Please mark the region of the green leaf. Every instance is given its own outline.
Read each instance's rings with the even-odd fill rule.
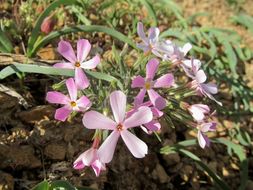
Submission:
[[[4,53],[11,53],[13,49],[12,43],[11,42],[8,38],[6,34],[0,29],[0,51]]]
[[[152,19],[154,22],[154,23],[156,27],[158,23],[156,15],[152,5],[151,4],[148,0],[139,0],[146,8],[148,12],[148,14]]]
[[[34,190],[49,190],[49,183],[45,180],[41,182],[31,189]]]
[[[28,44],[27,54],[30,58],[32,56],[31,52],[34,47],[35,44],[41,32],[40,33],[40,28],[43,21],[51,12],[52,11],[57,8],[61,6],[59,5],[70,5],[75,3],[77,1],[75,0],[55,0],[46,8],[36,21],[34,28],[32,31],[31,35],[29,39]]]
[[[64,69],[51,67],[47,66],[43,66],[31,64],[23,64],[15,63],[1,70],[0,75],[0,79],[3,79],[13,74],[18,73],[23,73],[21,72],[30,73],[35,73],[42,74],[53,75],[68,76],[73,77],[74,75],[74,70],[70,69]],[[117,79],[114,77],[104,73],[90,71],[86,70],[85,72],[89,75],[95,78],[110,82],[116,82],[118,86],[121,90],[123,90],[123,86],[121,82]]]
[[[112,36],[113,37],[123,42],[128,44],[134,48],[136,49],[136,45],[133,42],[133,41],[123,34],[111,28],[105,27],[107,26],[93,25],[87,26],[83,25],[80,25],[76,26],[63,28],[62,30],[52,32],[48,35],[43,38],[38,42],[36,42],[36,43],[32,49],[29,52],[28,56],[30,57],[34,55],[39,49],[40,48],[49,43],[54,39],[66,34],[80,32],[102,32]]]
[[[68,182],[63,180],[58,180],[51,182],[50,187],[50,189],[48,190],[75,190],[77,189]]]

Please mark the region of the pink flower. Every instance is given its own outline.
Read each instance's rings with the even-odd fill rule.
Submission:
[[[164,113],[152,105],[151,101],[149,101],[141,104],[138,104],[134,103],[134,108],[129,111],[128,111],[126,116],[127,118],[129,117],[137,111],[139,107],[146,106],[150,107],[151,110],[153,115],[153,119],[149,122],[145,124],[142,126],[141,127],[145,133],[150,134],[155,131],[157,131],[161,129],[161,126],[158,120],[163,114]]]
[[[196,121],[202,121],[204,118],[206,113],[207,115],[210,111],[209,107],[207,105],[201,104],[193,104],[195,105],[190,105],[188,108],[189,111],[193,117]]]
[[[53,66],[59,68],[75,69],[75,81],[78,89],[83,89],[88,87],[89,85],[89,81],[83,70],[84,69],[94,69],[100,61],[100,59],[98,55],[87,61],[86,60],[87,57],[91,49],[91,45],[88,40],[84,39],[80,39],[77,43],[77,57],[70,43],[66,41],[61,40],[58,45],[58,52],[69,62],[58,63]]]
[[[112,132],[103,143],[98,150],[98,155],[100,159],[103,163],[107,163],[111,161],[116,147],[117,142],[120,136],[121,136],[126,145],[130,151],[136,158],[140,158],[144,157],[147,153],[148,148],[146,144],[126,129],[131,128],[150,122],[152,119],[152,113],[149,107],[143,106],[139,108],[136,112],[129,117],[125,119],[126,101],[126,97],[124,93],[120,91],[113,91],[110,96],[110,102],[115,121],[109,118],[98,112],[94,111],[90,111],[85,113],[83,118],[83,122],[84,126],[90,129],[103,129],[112,130]]]
[[[155,55],[159,57],[161,57],[163,56],[159,53],[162,49],[161,44],[159,41],[159,34],[160,32],[158,28],[156,27],[151,27],[148,31],[148,36],[146,36],[144,31],[143,24],[140,22],[138,22],[137,27],[137,32],[139,36],[142,40],[142,43],[137,44],[137,47],[143,50],[145,54],[149,54],[147,53],[151,52]]]
[[[64,105],[64,106],[56,110],[55,115],[55,119],[62,121],[65,121],[69,115],[72,111],[79,111],[77,112],[86,111],[91,106],[91,102],[90,101],[86,96],[82,96],[81,98],[77,99],[77,88],[73,78],[70,78],[66,80],[66,84],[69,94],[69,96],[67,96],[59,92],[55,91],[51,91],[47,93],[46,100],[51,103],[60,104]]]
[[[167,88],[171,86],[174,82],[174,78],[172,74],[166,74],[156,80],[153,80],[154,77],[159,65],[159,61],[154,58],[150,60],[149,61],[146,66],[146,76],[145,80],[142,76],[138,76],[133,79],[131,87],[134,88],[142,88],[139,93],[135,99],[135,103],[137,100],[138,104],[139,104],[143,102],[145,94],[147,92],[151,101],[154,106],[160,110],[164,108],[166,106],[166,102],[164,98],[159,95],[153,88]]]
[[[98,156],[98,152],[97,148],[94,148],[92,147],[83,153],[74,161],[73,168],[78,170],[82,169],[86,166],[91,166],[94,171],[97,177],[98,175],[99,177],[101,170],[105,170],[105,164],[102,162],[100,160]]]
[[[218,93],[218,89],[216,84],[210,83],[205,83],[207,79],[207,77],[203,70],[201,68],[200,70],[201,63],[200,61],[195,59],[190,59],[192,60],[184,61],[185,72],[186,70],[187,75],[193,79],[193,80],[191,83],[191,87],[195,89],[199,95],[203,95],[206,96],[217,103],[222,106],[222,103],[218,101],[214,98],[212,94],[216,94]]]
[[[186,54],[191,50],[192,46],[190,43],[186,43],[183,47],[179,47],[171,42],[172,41],[167,40],[165,41],[163,41],[163,45],[162,46],[164,50],[168,50],[163,53],[165,53],[163,57],[164,60],[170,60],[172,63],[177,65],[178,64],[180,65],[185,59]]]
[[[206,123],[200,123],[197,127],[198,131],[198,135],[197,136],[199,144],[201,148],[205,148],[205,146],[210,146],[210,142],[208,138],[204,133],[208,132],[209,131],[215,131],[216,129],[216,127],[217,123],[213,122],[208,122]]]

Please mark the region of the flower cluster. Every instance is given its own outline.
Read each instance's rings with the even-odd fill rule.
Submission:
[[[137,30],[138,34],[142,42],[136,45],[144,51],[145,56],[151,56],[145,67],[146,76],[137,75],[132,78],[131,89],[140,88],[139,93],[133,98],[133,102],[127,101],[132,99],[130,94],[128,99],[124,92],[115,89],[110,92],[109,101],[113,118],[93,110],[89,110],[92,104],[88,97],[82,94],[90,85],[89,80],[85,73],[85,69],[94,69],[100,63],[100,59],[98,55],[88,60],[86,60],[91,49],[91,45],[88,40],[82,39],[78,40],[77,45],[77,56],[69,42],[65,41],[60,41],[58,47],[58,51],[68,62],[56,63],[53,67],[69,69],[74,69],[75,73],[74,78],[70,78],[66,80],[66,86],[69,95],[65,95],[60,92],[54,91],[47,92],[46,100],[51,103],[64,105],[55,111],[55,119],[65,121],[72,112],[79,112],[83,113],[82,124],[89,129],[97,129],[93,138],[93,144],[91,148],[87,150],[78,157],[72,166],[76,169],[82,169],[86,166],[91,166],[97,177],[101,171],[106,169],[105,165],[112,160],[118,140],[120,136],[134,157],[139,158],[143,158],[148,152],[148,146],[142,140],[132,133],[133,128],[139,127],[148,134],[159,131],[162,127],[158,120],[166,113],[165,110],[170,100],[162,93],[164,89],[168,90],[176,86],[174,75],[168,72],[162,75],[159,71],[160,59],[182,69],[191,80],[187,85],[196,95],[205,96],[221,104],[213,98],[213,94],[217,94],[217,87],[211,83],[205,83],[207,78],[203,70],[200,69],[201,63],[198,59],[187,59],[186,55],[191,48],[191,44],[186,44],[182,48],[171,42],[171,41],[159,39],[159,29],[154,27],[148,29],[148,36],[145,35],[142,23],[138,23]],[[205,134],[206,132],[215,130],[216,123],[210,120],[211,116],[209,106],[202,104],[196,104],[190,105],[184,101],[182,108],[189,111],[195,121],[192,125],[198,132],[198,140],[201,147],[209,146],[210,142]],[[112,131],[100,146],[102,130]],[[127,105],[131,105],[129,110]],[[152,52],[155,56],[150,55]]]

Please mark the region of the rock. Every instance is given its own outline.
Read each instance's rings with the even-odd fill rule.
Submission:
[[[155,179],[159,178],[158,179],[161,184],[162,183],[166,183],[170,181],[170,178],[167,174],[163,167],[159,164],[158,163],[152,173],[152,177]]]
[[[190,165],[184,165],[182,169],[180,170],[180,174],[181,178],[185,181],[189,181],[190,178],[193,172],[193,167]]]
[[[32,123],[32,124],[42,120],[46,118],[53,118],[53,113],[55,112],[55,108],[49,105],[41,105],[43,106],[38,106],[26,111],[23,111],[18,114],[18,116],[23,122],[28,123]]]
[[[45,155],[51,159],[54,160],[63,160],[65,159],[66,151],[66,146],[62,145],[54,144],[51,144],[47,145],[44,151]]]
[[[178,153],[174,153],[167,155],[163,155],[163,159],[165,160],[166,164],[166,166],[170,166],[178,164],[180,161],[180,157]]]
[[[19,146],[19,147],[14,146],[0,145],[0,168],[5,168],[10,167],[14,169],[18,169],[27,168],[31,169],[36,168],[41,166],[41,161],[33,154],[35,153],[33,147],[32,147],[28,145]]]
[[[14,188],[14,180],[12,176],[10,174],[2,172],[1,170],[0,173],[0,190],[13,190]]]

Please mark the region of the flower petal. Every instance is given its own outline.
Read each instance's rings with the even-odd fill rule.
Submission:
[[[167,88],[171,86],[174,82],[174,76],[171,74],[166,74],[156,80],[154,82],[154,88]]]
[[[77,59],[76,58],[75,52],[74,51],[70,43],[66,41],[62,40],[58,43],[58,47],[57,49],[60,54],[66,59],[72,63],[75,63]]]
[[[83,96],[79,98],[76,102],[78,107],[83,111],[85,111],[90,108],[91,104],[90,100],[85,96]]]
[[[145,84],[145,79],[141,76],[139,75],[135,77],[132,81],[131,88],[142,88]]]
[[[205,82],[207,78],[206,75],[203,70],[199,70],[198,72],[197,70],[196,77],[196,81],[199,83],[204,83]]]
[[[143,106],[141,107],[135,110],[137,111],[135,112],[128,118],[124,121],[123,126],[127,128],[129,128],[139,126],[146,123],[150,122],[152,120],[153,116],[151,109],[145,106]]]
[[[206,147],[204,146],[209,146],[210,144],[210,142],[207,136],[206,136],[200,131],[198,131],[198,140],[200,147],[204,149]]]
[[[77,60],[81,63],[85,60],[89,53],[91,49],[91,45],[88,40],[84,39],[80,39],[79,41],[78,39],[77,46]]]
[[[154,58],[153,58],[149,60],[146,66],[146,79],[148,79],[152,80],[154,78],[155,74],[157,71],[159,64],[159,63],[158,59]]]
[[[148,94],[151,101],[154,106],[160,110],[162,110],[166,105],[166,100],[162,97],[155,91],[153,89],[149,89],[151,90],[148,90]]]
[[[57,63],[53,65],[53,67],[58,68],[72,69],[74,69],[75,68],[73,64],[68,62],[63,62],[65,63]]]
[[[68,104],[70,101],[70,99],[65,95],[59,92],[55,91],[49,91],[48,93],[47,91],[46,99],[48,102],[56,104]]]
[[[160,30],[156,27],[151,27],[148,31],[148,39],[151,40],[152,43],[154,43],[158,41],[159,33],[160,35]]]
[[[75,80],[77,88],[81,90],[82,89],[84,89],[88,87],[89,85],[89,81],[86,75],[82,69],[83,68],[76,68],[75,71]]]
[[[101,162],[105,163],[109,163],[112,159],[114,154],[117,142],[120,135],[120,133],[118,131],[114,130],[107,138],[103,143],[98,150],[98,155],[101,161]]]
[[[71,110],[69,106],[65,106],[63,107],[62,107],[56,110],[55,115],[55,119],[62,121],[65,121],[68,117],[72,110]]]
[[[139,22],[138,21],[137,28],[137,33],[140,38],[147,44],[148,44],[148,40],[144,32],[144,30],[143,23]]]
[[[134,105],[139,105],[143,103],[144,97],[146,93],[146,89],[142,88],[144,89],[141,89],[137,96],[135,97],[134,101]]]
[[[148,152],[148,148],[146,144],[147,143],[145,143],[130,132],[128,130],[125,130],[121,131],[121,136],[126,145],[131,153],[132,153],[134,157],[139,158],[143,158]]]
[[[95,56],[91,59],[85,62],[83,62],[81,63],[81,67],[85,69],[94,69],[100,62],[100,57],[97,55]]]
[[[89,111],[84,114],[82,121],[84,126],[89,129],[105,129],[114,130],[117,124],[112,120],[108,118],[102,114],[98,112],[94,111]]]
[[[137,44],[137,48],[141,49],[145,52],[143,53],[146,53],[151,50],[150,46],[143,43],[137,43],[136,46]]]
[[[201,132],[215,131],[216,129],[216,127],[217,123],[215,122],[207,122],[209,123],[205,123],[201,124],[201,130],[200,128]]]
[[[190,43],[186,43],[183,47],[182,50],[184,54],[184,56],[191,50],[192,46]]]
[[[152,121],[146,124],[145,125],[146,128],[150,131],[157,131],[161,129],[161,126],[159,122],[155,120],[152,120]]]
[[[216,84],[210,83],[206,83],[208,84],[201,84],[201,87],[207,92],[213,94],[217,94],[218,93],[218,89]]]
[[[76,160],[73,164],[73,168],[79,170],[83,169],[85,166],[82,161],[83,160],[80,159]]]
[[[110,98],[110,103],[115,120],[117,123],[121,123],[124,119],[125,118],[126,104],[126,95],[121,91],[115,91],[111,93]]]
[[[105,164],[103,163],[98,159],[94,161],[91,166],[92,166],[93,171],[94,170],[96,176],[97,178],[100,174],[101,170],[105,170]]]
[[[73,78],[70,78],[66,80],[66,84],[70,97],[72,101],[76,101],[77,97],[77,88],[75,82]]]

